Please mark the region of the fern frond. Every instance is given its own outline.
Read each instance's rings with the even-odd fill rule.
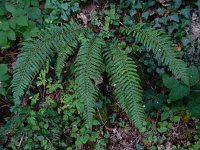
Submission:
[[[163,32],[161,30],[157,30],[152,28],[144,29],[142,28],[144,24],[137,24],[137,25],[130,27],[124,27],[121,31],[122,33],[127,34],[131,34],[135,37],[136,41],[137,41],[143,44],[149,49],[153,50],[153,53],[156,54],[160,55],[162,59],[162,62],[169,67],[173,74],[182,79],[183,82],[188,85],[189,83],[189,78],[187,69],[187,65],[181,60],[179,55],[177,51],[173,45],[169,36],[168,36]]]
[[[110,79],[111,84],[114,86],[114,94],[119,101],[121,106],[126,112],[131,120],[132,121],[133,121],[138,128],[142,127],[143,119],[144,121],[144,111],[142,101],[142,92],[140,84],[140,80],[138,75],[137,72],[136,65],[133,60],[126,55],[124,51],[123,51],[118,47],[117,43],[113,43],[115,44],[110,44],[109,48],[105,53],[107,67],[107,71]]]
[[[45,65],[46,61],[50,61],[50,58],[53,56],[54,52],[62,48],[64,43],[69,42],[67,43],[72,43],[76,42],[78,38],[77,38],[82,30],[76,23],[72,23],[74,24],[70,24],[63,27],[56,28],[51,31],[46,31],[40,35],[39,34],[38,38],[30,41],[25,41],[22,45],[22,49],[21,47],[22,52],[23,53],[19,54],[14,68],[14,73],[12,83],[14,100],[16,105],[20,104],[20,100],[21,96],[23,96],[25,91],[37,73],[40,71],[41,67]]]
[[[55,71],[56,69],[56,76],[59,77],[60,77],[60,75],[62,71],[62,70],[64,67],[66,63],[67,62],[65,62],[67,58],[71,55],[72,55],[73,51],[73,48],[67,45],[63,47],[63,49],[62,47],[58,53],[56,65]]]
[[[78,87],[77,92],[79,96],[79,99],[84,102],[85,109],[85,113],[84,115],[87,122],[89,126],[91,126],[93,118],[93,114],[95,113],[96,103],[96,98],[98,94],[98,89],[95,85],[94,81],[99,79],[101,75],[101,70],[102,58],[101,51],[102,47],[104,44],[104,40],[98,37],[99,36],[92,35],[87,39],[83,39],[83,40],[75,62],[75,68],[76,81],[78,85]]]

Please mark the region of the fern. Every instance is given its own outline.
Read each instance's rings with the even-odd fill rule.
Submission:
[[[71,24],[70,24],[60,28],[56,28],[51,31],[47,31],[38,36],[38,39],[31,40],[26,42],[22,43],[22,53],[20,54],[19,55],[14,68],[14,74],[12,83],[14,100],[16,105],[19,105],[21,96],[24,95],[25,91],[37,73],[40,71],[41,67],[45,65],[46,61],[50,61],[50,59],[54,54],[54,50],[58,50],[62,48],[67,43],[76,43],[77,36],[81,33],[81,29],[77,24],[73,23]],[[57,68],[59,68],[60,63],[58,63]],[[57,69],[58,71],[59,73],[59,69]]]
[[[96,34],[89,30],[85,30],[75,23],[74,23],[45,32],[38,37],[38,39],[22,42],[22,52],[18,57],[14,70],[14,75],[12,83],[13,89],[13,96],[16,104],[19,105],[21,99],[29,85],[41,68],[45,65],[46,61],[50,61],[52,56],[57,55],[56,74],[59,77],[65,64],[67,58],[76,50],[79,50],[75,62],[75,79],[78,86],[77,91],[80,100],[84,103],[85,109],[84,115],[89,125],[91,127],[93,118],[95,112],[96,102],[99,92],[99,90],[95,84],[95,82],[101,78],[102,68],[103,63],[105,63],[107,73],[108,73],[110,84],[114,86],[114,90],[113,92],[119,102],[130,118],[138,128],[141,128],[144,118],[144,113],[142,99],[142,92],[139,77],[137,73],[137,67],[133,60],[127,56],[127,54],[120,48],[115,40],[107,40],[107,42],[101,38],[100,34]],[[143,24],[139,24],[132,27],[125,27],[120,32],[124,34],[133,35],[137,41],[142,43],[156,54],[160,55],[164,64],[168,65],[170,69],[175,75],[179,77],[188,85],[188,77],[186,65],[179,57],[169,37],[159,30],[151,29],[143,29]]]
[[[145,46],[150,49],[153,50],[153,53],[156,54],[160,55],[164,64],[169,66],[169,68],[177,77],[181,78],[184,83],[188,85],[189,83],[189,78],[187,69],[187,65],[181,59],[180,61],[180,57],[177,51],[173,45],[170,38],[163,32],[160,30],[152,29],[154,28],[143,29],[144,24],[137,24],[137,25],[130,27],[126,27],[122,28],[121,32],[128,35],[132,34],[135,37],[136,41],[143,43],[144,45]]]
[[[136,66],[133,60],[132,60],[126,55],[124,51],[123,51],[118,47],[116,41],[114,44],[110,44],[108,51],[105,52],[106,61],[108,72],[110,79],[112,85],[114,85],[114,94],[119,101],[122,107],[127,113],[130,119],[134,122],[137,127],[142,127],[142,123],[144,119],[144,111],[142,103],[142,92],[140,84],[140,80],[138,75],[137,73]]]
[[[68,56],[72,55],[73,51],[73,48],[68,45],[64,46],[63,49],[62,47],[58,53],[57,59],[56,68],[55,67],[57,77],[60,77],[60,75],[62,71],[62,70],[64,67],[66,63],[65,64],[65,60],[69,57]]]
[[[82,40],[82,42],[77,58],[75,62],[75,68],[76,68],[75,72],[76,76],[76,80],[79,86],[77,91],[81,100],[84,101],[85,107],[85,118],[86,118],[89,125],[90,126],[91,126],[93,117],[93,115],[95,112],[96,103],[96,99],[98,94],[98,90],[94,83],[94,81],[99,79],[101,75],[101,71],[100,67],[102,63],[101,49],[104,44],[103,40],[97,36],[94,35],[85,40]]]

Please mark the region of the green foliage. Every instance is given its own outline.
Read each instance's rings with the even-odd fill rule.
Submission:
[[[39,28],[45,28],[51,26],[51,27],[61,23],[61,21],[65,21],[69,20],[71,13],[76,13],[80,11],[79,7],[79,3],[84,2],[84,0],[78,0],[74,1],[68,0],[53,0],[41,1],[41,2],[37,0],[24,0],[16,1],[12,0],[9,0],[5,1],[1,1],[0,4],[0,36],[4,38],[0,38],[0,47],[5,49],[10,47],[16,39],[21,38],[26,39],[30,39],[30,38],[35,36],[36,35],[40,32]]]
[[[160,93],[158,93],[154,90],[152,89],[148,89],[144,91],[144,107],[146,111],[149,111],[153,109],[157,109],[161,108],[161,107],[164,103],[164,101],[166,97],[165,98],[164,94]]]
[[[85,107],[86,111],[85,113],[85,117],[88,121],[89,125],[91,125],[92,119],[95,112],[96,103],[96,99],[98,95],[98,90],[93,81],[100,79],[101,75],[101,70],[100,66],[101,66],[103,62],[101,54],[101,49],[104,44],[105,46],[105,44],[104,40],[95,35],[93,35],[87,39],[82,39],[81,44],[81,46],[76,59],[75,64],[75,73],[77,82],[79,85],[79,87],[77,91],[79,94],[80,100],[85,102]]]
[[[199,75],[198,68],[197,67],[193,65],[194,66],[191,66],[188,70],[189,74],[189,78],[190,86],[193,86],[197,84],[200,78],[199,79]]]
[[[111,84],[112,85],[114,86],[114,91],[113,91],[116,97],[119,101],[122,107],[127,113],[130,119],[135,123],[137,127],[141,127],[144,118],[143,114],[144,114],[142,106],[142,91],[140,85],[140,80],[138,74],[137,75],[136,65],[133,60],[130,59],[120,48],[117,44],[117,42],[113,43],[115,44],[110,44],[108,49],[109,50],[105,52],[106,61],[107,65],[107,69]],[[131,117],[134,116],[136,117]]]
[[[168,96],[171,101],[183,99],[186,103],[187,107],[193,116],[198,118],[200,117],[200,113],[198,109],[198,108],[200,105],[198,97],[199,97],[199,73],[197,67],[196,67],[193,65],[188,68],[189,78],[189,85],[191,86],[185,85],[183,84],[174,78],[169,76],[165,74],[162,75],[163,85],[169,89],[169,94]]]
[[[52,23],[56,24],[60,22],[61,20],[68,21],[71,14],[79,11],[79,2],[83,0],[70,1],[72,0],[59,0],[61,1],[55,0],[47,0],[45,3],[44,10],[45,8],[45,14],[49,14],[44,16],[46,16],[44,22],[44,24],[52,24]]]
[[[59,76],[65,60],[68,55],[72,53],[73,49],[77,47],[77,42],[81,44],[75,63],[75,75],[78,86],[77,92],[81,101],[84,101],[85,109],[88,110],[84,113],[89,126],[91,126],[96,105],[96,99],[99,93],[97,88],[95,85],[96,81],[101,78],[103,60],[102,57],[102,49],[107,46],[106,50],[104,52],[106,71],[109,76],[111,84],[114,88],[114,94],[119,101],[122,107],[127,113],[130,119],[135,123],[137,127],[141,127],[144,117],[142,99],[142,91],[141,91],[139,75],[137,73],[136,65],[133,60],[131,60],[115,41],[107,41],[115,44],[105,44],[105,41],[101,38],[101,34],[95,34],[88,30],[83,30],[80,26],[73,22],[62,27],[53,29],[53,30],[46,31],[42,34],[38,36],[38,39],[27,41],[22,43],[22,52],[18,57],[14,70],[13,85],[13,95],[16,105],[20,105],[20,101],[31,81],[50,58],[56,53],[58,54],[57,69],[57,73]],[[142,29],[140,24],[130,28],[126,27],[122,29],[122,33],[128,33],[132,32],[135,38],[149,48],[152,49],[155,54],[161,55],[164,63],[167,64],[174,74],[181,78],[186,84],[189,83],[185,63],[175,57],[177,56],[170,40],[164,33],[154,29]],[[63,58],[58,57],[64,52]]]
[[[189,95],[190,91],[190,88],[187,86],[181,83],[177,80],[172,77],[169,77],[169,76],[165,74],[165,75],[162,76],[163,80],[163,82],[164,86],[168,88],[169,90],[170,88],[169,98],[172,100],[179,100],[184,97]]]
[[[1,1],[0,4],[1,11],[0,14],[0,36],[3,37],[0,41],[0,47],[3,48],[8,48],[12,42],[16,40],[17,36],[22,36],[26,39],[31,37],[38,33],[39,31],[36,26],[37,25],[33,22],[39,20],[41,17],[41,10],[39,9],[39,5],[38,1],[34,1],[32,0],[28,1],[22,0],[18,2],[12,0],[8,0],[10,1]]]
[[[50,56],[54,55],[53,54],[53,49],[59,51],[59,49],[64,47],[66,43],[70,43],[69,46],[73,45],[77,42],[76,38],[81,31],[77,24],[73,23],[71,25],[68,25],[64,26],[66,27],[53,29],[52,31],[47,31],[40,35],[39,35],[37,40],[30,40],[27,42],[22,43],[23,47],[20,49],[23,51],[18,57],[15,67],[13,81],[13,92],[14,92],[13,96],[16,104],[20,104],[20,99],[23,94],[24,94],[24,90],[28,87],[30,83],[33,78],[45,64],[48,61],[50,61]]]
[[[122,28],[121,32],[124,33],[129,34],[127,35],[132,34],[136,39],[136,41],[141,43],[149,49],[152,50],[155,55],[159,55],[161,58],[162,62],[166,65],[168,65],[173,74],[182,79],[183,82],[188,85],[189,83],[188,72],[186,66],[186,64],[181,60],[177,58],[180,58],[169,37],[162,32],[161,30],[157,30],[149,28],[150,29],[145,29],[141,28],[145,25],[141,24],[137,24],[139,25],[134,25],[136,26]]]
[[[78,87],[75,82],[70,80],[69,82],[69,86],[66,90],[66,92],[61,94],[59,105],[56,103],[57,99],[50,96],[46,95],[43,101],[41,101],[41,97],[44,96],[39,93],[37,93],[29,98],[31,102],[31,106],[17,107],[13,108],[13,113],[11,117],[7,118],[7,122],[4,127],[0,129],[1,134],[0,137],[0,142],[8,142],[8,148],[13,149],[19,149],[19,144],[20,140],[24,140],[20,145],[20,149],[62,149],[66,148],[70,149],[74,149],[79,147],[87,142],[95,142],[99,143],[101,140],[101,134],[103,134],[103,131],[97,127],[97,131],[93,130],[93,131],[89,128],[84,120],[84,114],[85,110],[83,101],[79,101],[76,91]],[[50,94],[50,87],[56,83],[51,82],[47,84],[47,94]],[[99,121],[95,120],[93,122],[93,126],[99,125]],[[57,92],[60,88],[54,88],[53,93]],[[98,146],[102,147],[102,143]],[[41,79],[37,80],[41,82]]]
[[[197,137],[192,139],[193,135],[191,132],[194,129],[192,129],[186,124],[188,121],[192,121],[190,115],[186,112],[184,107],[176,107],[170,108],[165,106],[160,109],[160,111],[152,111],[148,113],[148,116],[145,122],[144,121],[144,126],[142,130],[144,134],[143,144],[140,145],[144,146],[141,148],[152,149],[165,149],[166,147],[166,142],[170,142],[170,148],[175,149],[187,149],[192,148],[194,143],[195,143]],[[186,140],[187,142],[180,142],[178,141],[183,141]],[[194,124],[198,126],[198,123]],[[189,142],[189,138],[190,140],[192,143]],[[195,134],[198,135],[198,133]]]
[[[187,104],[187,106],[192,115],[193,116],[199,118],[200,118],[200,113],[199,109],[200,105],[200,98],[198,97],[193,97],[195,98],[191,99],[190,100]]]
[[[189,29],[191,20],[195,21],[195,16],[200,9],[199,0],[191,1],[174,0],[170,1],[142,0],[133,0],[107,1],[107,4],[100,0],[93,0],[96,10],[85,14],[88,20],[87,29],[83,28],[74,22],[66,23],[73,18],[77,19],[75,14],[91,4],[89,0],[48,0],[44,1],[24,0],[16,1],[12,0],[0,1],[0,37],[0,45],[1,49],[7,48],[21,40],[26,39],[20,46],[21,52],[18,57],[16,64],[14,62],[14,75],[12,83],[15,106],[11,108],[11,115],[6,120],[5,126],[0,129],[0,143],[10,149],[78,149],[88,142],[91,149],[106,149],[110,130],[107,126],[111,123],[115,126],[114,122],[118,123],[117,127],[126,129],[127,120],[120,119],[118,114],[119,110],[117,102],[117,110],[107,108],[113,107],[111,91],[132,122],[144,132],[143,136],[138,136],[140,142],[136,145],[136,149],[166,149],[169,143],[171,149],[199,149],[199,141],[198,126],[194,130],[197,120],[191,117],[199,118],[199,95],[199,67],[193,65],[199,65],[199,50],[200,40],[192,41]],[[10,98],[8,86],[9,80],[7,65],[0,64],[0,92],[6,100]],[[178,112],[173,110],[175,105],[186,106],[189,111],[183,110]],[[102,93],[111,95],[111,100],[99,99],[102,95],[99,89],[103,90]],[[3,102],[0,110],[3,114],[10,105]],[[144,109],[151,112],[144,122]],[[153,28],[146,28],[143,23],[135,24],[135,22],[145,22]],[[108,116],[112,111],[116,112],[111,117],[111,122],[108,121]],[[97,121],[96,108],[103,127]],[[1,60],[6,63],[7,57],[14,56],[9,54]],[[171,108],[164,108],[160,106],[174,104]],[[181,59],[187,60],[189,68]],[[170,70],[174,76],[167,76]],[[49,28],[41,32],[37,29]],[[69,75],[76,79],[71,81]],[[9,50],[17,50],[17,46]],[[103,8],[99,3],[105,3]],[[9,73],[12,73],[12,68],[9,68]],[[172,39],[168,37],[163,31],[167,33]],[[144,94],[141,87],[145,87]],[[66,65],[70,69],[65,70]],[[172,41],[177,44],[173,46]],[[29,96],[23,98],[25,94]]]

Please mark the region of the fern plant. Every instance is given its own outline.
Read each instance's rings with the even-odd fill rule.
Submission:
[[[31,82],[48,60],[49,62],[53,56],[57,56],[57,62],[55,68],[57,76],[60,76],[65,63],[68,57],[78,50],[78,53],[75,62],[75,75],[78,86],[77,92],[80,100],[84,102],[85,106],[85,118],[90,126],[92,124],[93,116],[95,112],[96,102],[99,92],[98,86],[94,82],[100,79],[103,71],[102,66],[106,65],[106,71],[108,75],[110,83],[113,87],[113,93],[123,109],[125,110],[131,121],[133,121],[138,128],[142,127],[142,123],[144,118],[144,114],[142,96],[142,89],[140,85],[140,78],[137,72],[137,67],[135,63],[122,49],[119,45],[117,39],[112,40],[110,39],[104,39],[97,33],[95,33],[90,30],[84,28],[83,27],[72,21],[70,23],[62,27],[58,27],[54,29],[46,31],[37,37],[39,38],[23,42],[21,48],[22,52],[18,56],[14,70],[14,74],[12,83],[14,100],[16,105],[19,105],[24,94]],[[168,65],[172,73],[182,80],[186,84],[188,84],[188,77],[186,64],[179,57],[169,37],[159,30],[151,28],[146,29],[143,24],[137,24],[131,27],[123,27],[120,31],[120,35],[130,36],[134,37],[137,41],[141,43],[154,53],[161,56],[163,64]]]

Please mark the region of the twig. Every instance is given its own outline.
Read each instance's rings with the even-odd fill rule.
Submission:
[[[98,114],[103,125],[106,126],[106,122],[103,121],[102,117],[98,108],[98,106],[96,106]]]
[[[10,105],[2,105],[4,106],[0,106],[0,108],[6,107],[10,107]]]
[[[24,138],[24,133],[21,138],[18,146],[18,150],[19,150],[23,142]]]
[[[112,131],[111,129],[106,126],[106,122],[104,122],[101,115],[97,105],[96,104],[97,111],[102,124],[103,124],[103,125],[107,130]]]

